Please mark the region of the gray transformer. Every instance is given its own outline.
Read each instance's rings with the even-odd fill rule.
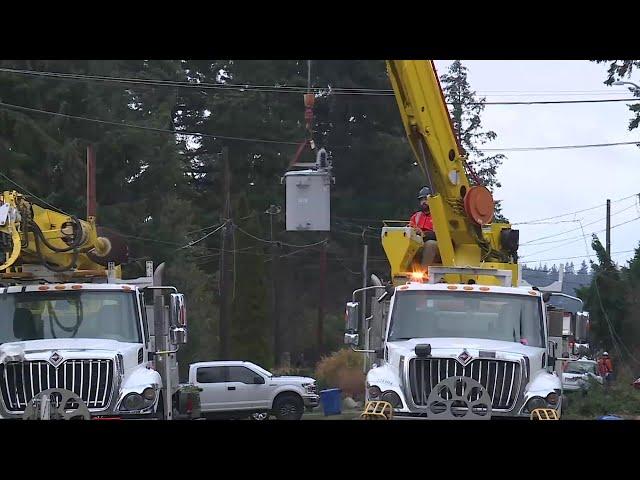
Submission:
[[[330,171],[320,169],[318,170],[308,170],[290,171],[284,174],[284,180],[286,187],[286,231],[330,231],[330,187],[332,178]]]

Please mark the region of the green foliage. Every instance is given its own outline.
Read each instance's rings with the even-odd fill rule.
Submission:
[[[591,285],[578,290],[578,296],[585,302],[585,310],[590,312],[592,343],[600,348],[614,352],[619,360],[629,364],[640,365],[640,353],[637,346],[640,341],[640,316],[638,312],[638,307],[640,295],[640,279],[638,266],[640,262],[640,246],[636,251],[628,267],[618,268],[607,254],[599,239],[594,235],[592,243],[592,247],[596,253],[599,262],[590,262],[593,273]]]
[[[600,416],[610,414],[626,416],[635,416],[640,415],[640,391],[634,389],[631,384],[635,378],[628,373],[623,371],[614,383],[608,387],[604,387],[594,380],[590,380],[590,387],[588,391],[570,392],[565,392],[567,399],[567,407],[563,412],[563,419],[595,419]]]
[[[458,135],[461,145],[468,155],[467,162],[471,169],[479,178],[484,186],[489,188],[501,186],[497,178],[497,170],[506,157],[504,154],[486,155],[479,147],[497,138],[497,134],[492,131],[482,131],[481,115],[485,108],[486,97],[479,98],[474,90],[472,90],[467,77],[469,71],[459,60],[455,60],[450,66],[447,72],[441,75],[442,88],[446,99],[450,104],[453,125]],[[496,218],[500,221],[507,221],[500,213],[500,206],[496,205]],[[470,180],[473,185],[477,183],[471,174]]]
[[[345,396],[350,396],[356,400],[364,398],[365,380],[365,376],[363,372],[363,357],[361,353],[356,353],[349,349],[342,349],[326,357],[323,357],[316,367],[315,377],[320,389],[331,388],[340,388]]]
[[[604,84],[611,86],[615,80],[629,81],[632,77],[634,69],[640,68],[640,60],[598,60],[597,63],[608,63],[609,67],[607,73],[607,78],[604,82]],[[629,104],[628,108],[632,113],[632,117],[629,123],[628,129],[630,131],[636,128],[640,125],[640,103],[635,103]],[[635,97],[640,97],[640,89],[631,87],[630,89]]]

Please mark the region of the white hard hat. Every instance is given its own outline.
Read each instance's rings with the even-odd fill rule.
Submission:
[[[609,355],[608,352],[605,351],[605,353],[604,351],[602,355],[604,356],[608,356]]]

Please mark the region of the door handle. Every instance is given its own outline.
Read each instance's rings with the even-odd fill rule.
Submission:
[[[229,390],[236,390],[236,387],[234,386],[230,386],[226,388]]]

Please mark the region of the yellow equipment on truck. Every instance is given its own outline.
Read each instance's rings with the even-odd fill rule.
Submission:
[[[373,285],[353,291],[352,302],[347,303],[345,342],[355,350],[366,354],[366,407],[362,418],[373,418],[373,414],[385,409],[390,415],[378,415],[374,418],[467,419],[484,421],[493,417],[531,418],[545,411],[548,418],[559,418],[562,408],[562,384],[554,370],[556,358],[549,344],[545,300],[539,291],[520,284],[520,271],[517,263],[518,233],[507,223],[493,223],[494,203],[491,192],[477,181],[475,186],[469,181],[465,156],[457,141],[433,62],[418,60],[388,60],[387,67],[408,139],[432,193],[428,200],[442,264],[424,266],[416,263],[416,255],[423,245],[423,238],[413,227],[385,225],[382,230],[382,244],[389,261],[392,281],[386,285],[372,274]],[[371,306],[371,315],[360,324],[358,293],[378,289],[382,294]],[[360,332],[364,335],[364,348],[358,351]]]
[[[455,134],[433,62],[426,60],[388,60],[387,68],[408,139],[417,161],[427,180],[432,193],[428,200],[443,267],[481,267],[487,269],[511,271],[511,285],[519,285],[519,275],[517,262],[518,232],[507,223],[492,223],[494,212],[494,202],[491,192],[482,185],[472,186],[467,175],[466,159]],[[409,226],[385,226],[382,231],[382,243],[391,266],[391,274],[395,284],[406,282],[418,268],[414,263],[415,254],[422,246],[422,238]],[[479,283],[498,284],[497,280],[490,275],[446,274],[447,281],[465,283],[471,280]]]
[[[146,276],[133,279],[122,279],[120,264],[127,262],[128,248],[120,236],[96,227],[93,167],[88,150],[88,220],[81,220],[74,216],[39,206],[17,191],[4,191],[0,197],[0,419],[82,419],[97,418],[172,419],[175,412],[189,417],[197,416],[198,394],[179,384],[176,354],[179,346],[187,341],[186,308],[183,296],[174,287],[162,285],[163,263],[154,271],[153,262],[146,262]]]

